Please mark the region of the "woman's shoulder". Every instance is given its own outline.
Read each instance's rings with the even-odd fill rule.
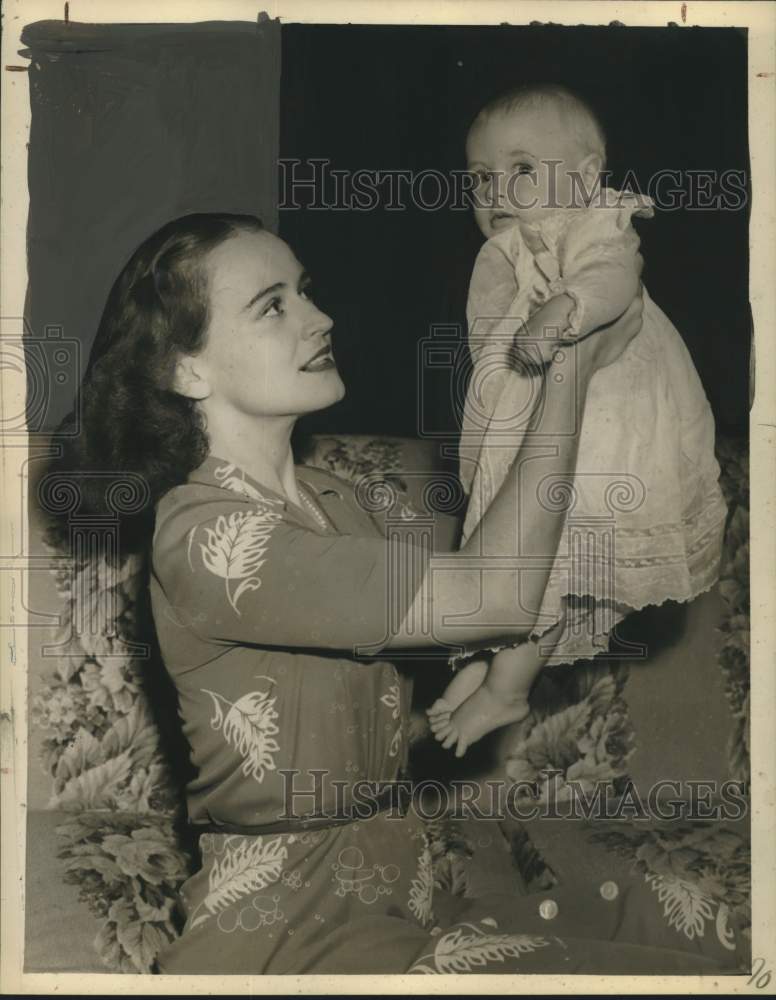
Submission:
[[[280,509],[286,506],[285,498],[273,490],[262,485],[244,470],[233,464],[210,457],[190,473],[186,481],[171,488],[157,503],[157,521],[162,517],[183,508],[214,503],[228,505],[247,502]]]
[[[413,506],[407,485],[400,473],[373,471],[364,473],[355,481],[344,478],[328,470],[315,466],[299,465],[297,469],[298,478],[315,488],[319,495],[324,495],[329,492],[337,493],[341,497],[351,499],[364,511],[370,514],[383,513],[401,508],[407,510]]]
[[[220,518],[241,517],[241,512],[265,511],[275,520],[281,520],[287,505],[284,500],[271,491],[261,488],[247,477],[227,465],[203,467],[191,473],[187,481],[171,488],[157,503],[153,544],[154,550],[176,544],[195,527],[214,523]]]
[[[232,465],[210,461],[190,474],[187,481],[171,488],[157,503],[153,546],[158,549],[160,543],[175,544],[195,526],[216,522],[219,517],[231,518],[234,514],[240,519],[242,511],[255,519],[257,514],[276,522],[287,520],[296,524],[298,520],[293,509],[285,497],[255,480],[242,470]],[[326,499],[335,495],[349,507],[358,505],[353,483],[329,471],[315,466],[296,465],[297,477],[320,498]]]
[[[352,481],[322,467],[304,464],[299,464],[295,467],[298,476],[309,484],[323,490],[330,489],[342,494],[355,495],[355,486]]]
[[[372,477],[368,473],[356,481],[350,480],[318,466],[298,465],[296,469],[297,479],[314,494],[320,507],[325,510],[330,520],[338,532],[348,534],[372,534],[379,526],[374,523],[374,508],[370,502]]]
[[[219,487],[201,483],[188,481],[173,487],[161,497],[156,506],[153,540],[154,553],[180,542],[194,526],[228,513],[234,508],[234,502],[241,502],[238,496],[231,496]]]
[[[156,520],[157,526],[171,515],[191,507],[227,500],[229,496],[220,487],[202,483],[189,481],[172,487],[158,501],[156,507]]]
[[[354,482],[321,467],[297,466],[297,478],[316,493],[319,503],[326,510],[337,529],[344,533],[368,535],[375,533],[385,536],[388,523],[403,523],[424,516],[414,507],[403,478],[396,474],[376,472],[365,473]]]

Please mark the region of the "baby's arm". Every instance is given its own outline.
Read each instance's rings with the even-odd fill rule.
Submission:
[[[561,238],[558,245],[561,279],[557,284],[573,298],[575,303],[570,319],[575,335],[584,335],[601,326],[615,321],[629,306],[638,292],[642,265],[639,249],[640,240],[632,225],[633,215],[653,216],[653,209],[650,201],[627,193],[607,191],[604,205],[591,207],[575,216]]]
[[[605,246],[589,250],[566,271],[562,286],[566,295],[572,299],[573,305],[569,314],[569,323],[572,336],[584,336],[602,326],[613,322],[623,314],[637,294],[640,282],[641,259],[638,255],[639,242],[634,232],[632,241],[623,242],[616,246]]]

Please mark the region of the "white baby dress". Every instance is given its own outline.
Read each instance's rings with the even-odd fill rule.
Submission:
[[[666,316],[644,291],[643,327],[616,362],[595,373],[589,385],[566,528],[553,567],[533,635],[538,637],[558,622],[565,606],[567,627],[549,662],[571,662],[607,651],[612,628],[631,610],[672,600],[686,603],[712,586],[717,579],[726,508],[718,482],[719,468],[714,453],[714,420],[702,386],[684,342]],[[514,332],[543,302],[564,290],[575,302],[566,337],[590,331],[613,316],[606,294],[623,295],[623,310],[633,298],[636,279],[627,255],[638,251],[638,239],[630,223],[633,214],[652,215],[650,204],[632,195],[608,191],[598,204],[587,208],[552,212],[538,226],[510,228],[490,239],[479,252],[471,279],[467,312],[473,368],[465,402],[460,451],[460,477],[469,499],[462,539],[466,542],[503,482],[523,438],[528,417],[541,397],[539,377],[514,369]],[[569,503],[570,490],[557,478],[545,481],[539,501],[547,505]]]

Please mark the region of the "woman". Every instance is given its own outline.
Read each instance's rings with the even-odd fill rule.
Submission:
[[[616,359],[641,326],[639,299],[607,332],[594,334],[551,362],[537,424],[526,437],[524,449],[542,444],[543,461],[525,462],[518,510],[517,475],[511,475],[464,550],[427,561],[416,586],[394,586],[418,554],[409,537],[391,548],[348,484],[321,470],[295,467],[289,439],[297,417],[339,401],[344,391],[331,351],[331,320],[313,305],[307,277],[290,249],[249,216],[191,215],[170,223],[139,247],[111,291],[82,391],[83,432],[70,459],[79,468],[140,472],[148,483],[148,501],[123,525],[123,549],[147,546],[155,515],[150,587],[160,649],[173,680],[196,774],[188,788],[189,818],[201,835],[202,868],[182,887],[185,932],[158,960],[163,973],[636,972],[717,972],[732,964],[729,941],[689,941],[662,923],[662,905],[648,887],[633,882],[605,900],[594,886],[563,886],[538,905],[531,897],[456,899],[434,891],[423,823],[380,793],[371,799],[377,814],[364,820],[355,808],[358,780],[392,782],[406,764],[409,689],[390,661],[392,650],[439,643],[473,649],[495,639],[528,635],[534,618],[510,625],[514,609],[504,601],[503,573],[518,579],[516,523],[530,570],[519,579],[523,608],[538,608],[548,576],[542,557],[557,550],[564,513],[536,501],[540,482],[572,472],[586,390],[595,371]],[[534,335],[554,319],[547,311],[534,318]],[[432,625],[420,639],[412,623],[424,618]],[[498,555],[495,570],[476,556]],[[359,647],[381,656],[358,659]]]

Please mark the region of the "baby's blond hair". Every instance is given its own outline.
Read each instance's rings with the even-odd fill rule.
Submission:
[[[594,153],[601,157],[603,168],[606,158],[606,139],[601,123],[592,109],[584,100],[562,85],[552,84],[527,84],[510,89],[487,103],[478,113],[469,130],[469,134],[480,124],[494,115],[508,115],[525,108],[540,108],[547,105],[553,106],[568,120],[583,153]]]

